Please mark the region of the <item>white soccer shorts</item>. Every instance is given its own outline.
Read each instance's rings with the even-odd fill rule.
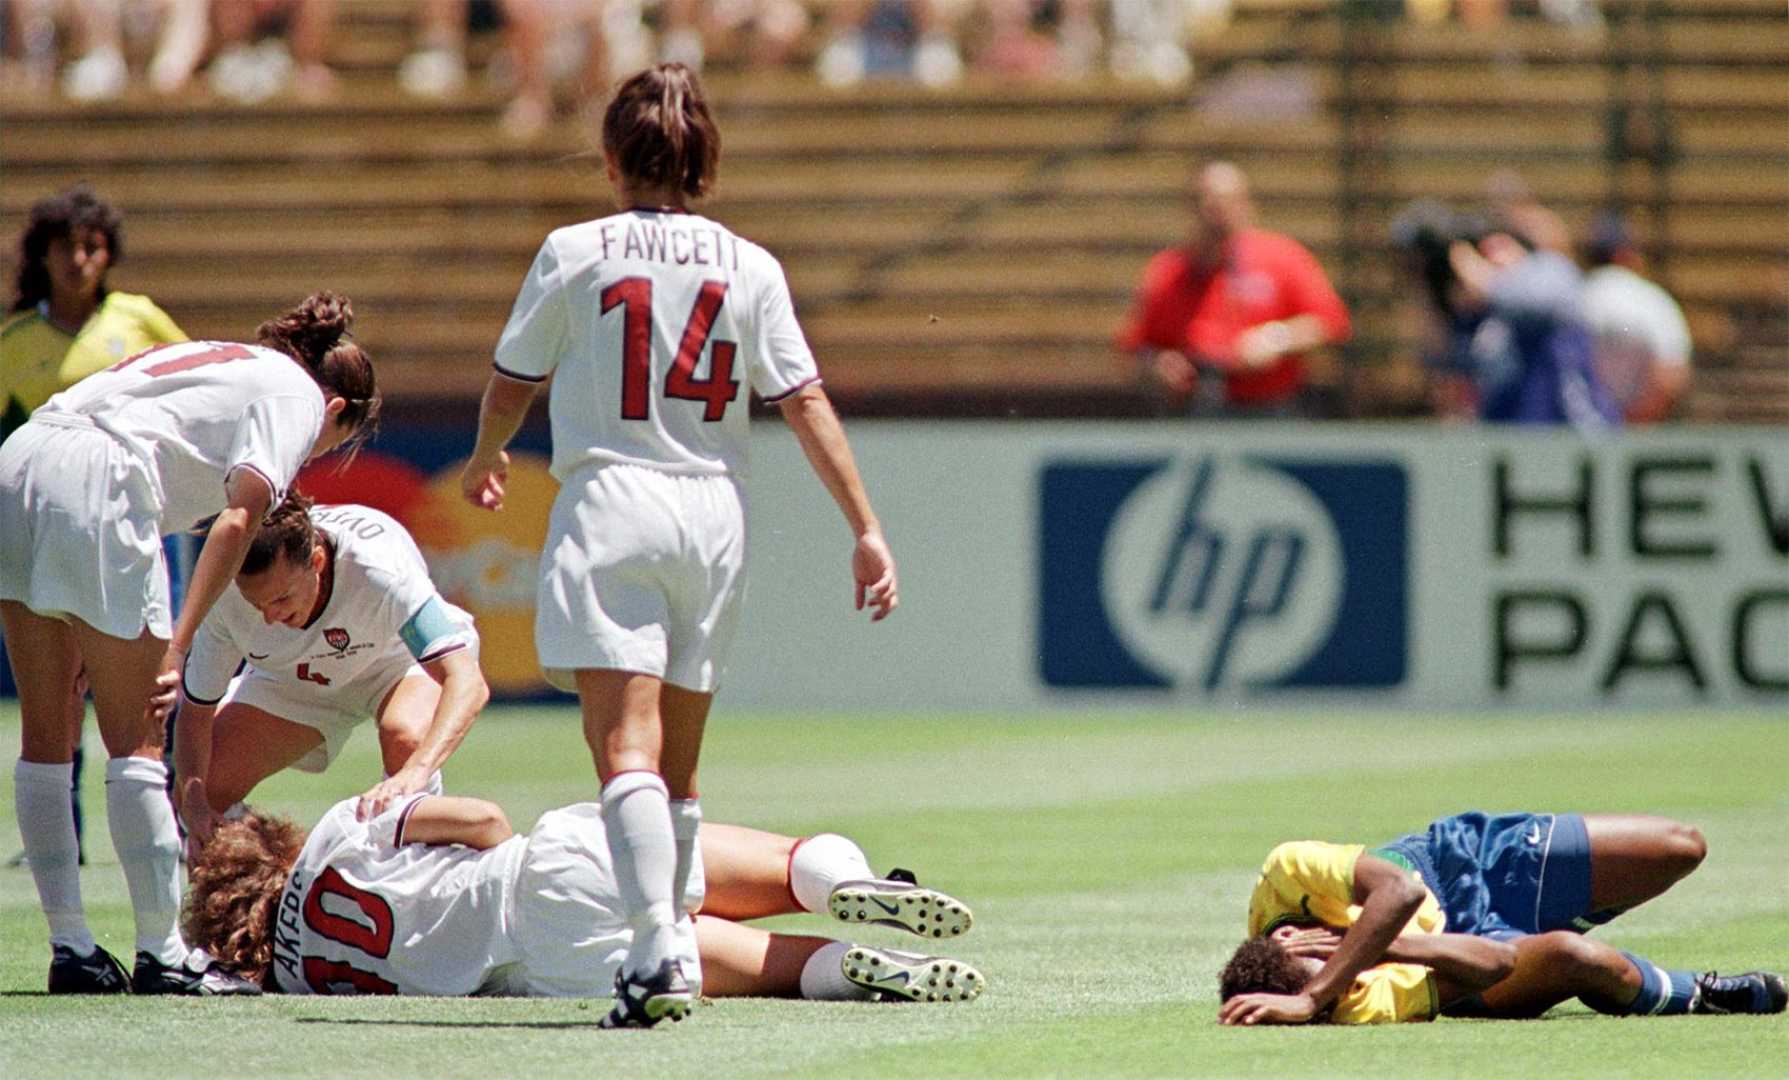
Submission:
[[[535,632],[538,657],[550,683],[574,691],[576,669],[614,669],[649,674],[691,691],[713,692],[718,686],[737,626],[744,591],[745,511],[741,486],[730,476],[677,474],[630,464],[600,463],[576,471],[567,478],[552,508],[547,542],[541,558]]]
[[[403,679],[413,676],[430,678],[426,670],[405,652],[376,661],[354,679],[340,686],[321,687],[307,681],[277,676],[252,666],[234,678],[218,706],[219,711],[233,704],[249,706],[294,723],[314,729],[323,737],[323,743],[292,766],[304,772],[321,773],[334,761],[357,727],[375,715],[385,698]]]

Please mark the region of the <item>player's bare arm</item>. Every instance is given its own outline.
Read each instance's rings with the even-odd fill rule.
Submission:
[[[457,796],[429,796],[416,803],[405,821],[400,839],[401,843],[458,844],[480,850],[496,847],[515,834],[501,806],[486,800]]]
[[[539,383],[512,378],[494,370],[481,400],[477,442],[461,476],[462,493],[472,505],[491,510],[501,510],[503,503],[509,458],[505,449],[520,427],[539,388]]]
[[[1218,1017],[1223,1024],[1308,1023],[1336,1002],[1360,973],[1384,960],[1393,941],[1421,906],[1425,889],[1391,862],[1363,853],[1355,865],[1353,899],[1363,910],[1324,965],[1296,996],[1260,993],[1238,995],[1223,1004]]]
[[[844,515],[856,539],[852,560],[857,609],[872,608],[872,621],[878,621],[892,613],[898,605],[898,581],[894,559],[872,510],[842,426],[826,394],[818,384],[812,384],[778,403],[782,414],[797,438],[812,468]]]
[[[216,706],[196,703],[182,694],[174,735],[175,772],[178,782],[175,797],[176,810],[186,831],[189,857],[210,838],[218,820],[210,805],[206,785],[209,772]]]
[[[1517,960],[1517,950],[1514,944],[1469,934],[1444,933],[1440,934],[1404,934],[1395,939],[1384,956],[1391,962],[1419,964],[1433,969],[1438,999],[1444,1006],[1499,983],[1514,970]]]
[[[393,801],[426,789],[431,775],[443,765],[464,739],[474,720],[489,700],[489,690],[472,649],[460,649],[421,665],[442,688],[428,729],[421,743],[401,768],[362,795],[357,806],[357,818],[364,820],[383,812]]]
[[[163,721],[178,697],[181,668],[203,620],[234,579],[259,526],[273,504],[273,492],[266,479],[253,469],[239,468],[231,472],[226,482],[227,507],[219,513],[208,531],[171,638],[158,669],[154,691],[148,701],[146,711],[157,724]]]

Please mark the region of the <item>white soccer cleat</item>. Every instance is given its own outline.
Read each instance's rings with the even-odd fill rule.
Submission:
[[[976,968],[958,960],[866,946],[855,946],[845,953],[841,961],[841,971],[850,982],[883,996],[899,998],[915,1002],[951,1002],[972,1000],[982,994],[986,980]]]
[[[888,878],[845,881],[835,887],[829,896],[828,907],[834,917],[845,922],[893,926],[922,937],[935,938],[956,937],[968,931],[973,923],[972,913],[966,905],[942,892],[920,886],[909,871],[890,870]]]

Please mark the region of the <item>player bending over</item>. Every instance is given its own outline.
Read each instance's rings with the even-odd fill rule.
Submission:
[[[1726,977],[1663,968],[1585,936],[1590,929],[1660,894],[1698,867],[1707,850],[1698,830],[1665,818],[1638,816],[1468,812],[1434,821],[1427,830],[1376,848],[1309,841],[1282,843],[1269,854],[1250,900],[1247,939],[1220,973],[1220,1021],[1226,1024],[1327,1022],[1359,1024],[1433,1019],[1438,1014],[1508,1019],[1537,1017],[1574,996],[1596,1011],[1613,1015],[1668,1015],[1688,1013],[1782,1013],[1789,995],[1781,976],[1761,971]]]
[[[370,817],[396,797],[439,788],[438,769],[460,744],[489,695],[478,662],[478,637],[470,615],[440,597],[415,542],[396,520],[374,509],[350,504],[317,507],[296,491],[285,498],[258,528],[234,582],[203,622],[182,672],[182,702],[175,735],[180,814],[191,838],[201,842],[215,826],[215,815],[246,798],[261,780],[289,766],[320,773],[367,716],[375,717],[387,778],[360,797],[359,812]]]
[[[336,804],[309,835],[289,820],[253,812],[219,825],[194,862],[184,924],[193,940],[268,989],[292,993],[609,997],[632,938],[597,803],[578,804],[544,814],[527,836],[514,834],[500,806],[480,799],[426,795],[404,797],[370,821],[357,818],[354,798]],[[739,921],[802,911],[827,912],[844,921],[889,924],[932,939],[955,936],[971,927],[971,912],[949,896],[920,886],[902,870],[877,879],[857,845],[833,833],[801,840],[710,822],[700,833],[706,881],[694,880],[683,900],[695,912],[695,947],[710,996],[781,996],[825,1000],[967,1001],[979,995],[985,982],[976,968],[957,960],[815,937],[764,932]]]

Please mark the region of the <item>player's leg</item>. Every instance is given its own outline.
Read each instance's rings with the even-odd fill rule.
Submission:
[[[1600,921],[1656,897],[1697,869],[1706,854],[1706,842],[1696,828],[1664,817],[1632,815],[1586,815],[1583,820],[1590,848],[1590,908],[1592,921]]]
[[[259,986],[223,970],[202,953],[187,948],[178,928],[181,892],[179,859],[180,842],[173,806],[167,792],[168,774],[162,759],[164,733],[160,722],[147,716],[145,708],[167,643],[146,630],[133,641],[109,636],[77,620],[73,624],[77,644],[86,664],[102,738],[109,754],[106,785],[108,820],[114,845],[126,877],[135,918],[137,954],[131,980],[133,993],[197,995],[260,994]]]
[[[17,601],[0,601],[0,618],[19,695],[22,724],[20,757],[15,766],[15,811],[27,860],[49,928],[52,957],[50,992],[123,992],[128,984],[121,965],[98,947],[85,920],[79,877],[79,850],[71,810],[72,751],[66,714],[67,696],[81,662],[69,624],[36,614]]]
[[[811,1000],[867,1001],[871,1000],[950,1001],[969,1000],[979,995],[986,981],[972,965],[946,957],[934,957],[816,937],[773,933],[704,915],[696,918],[696,933],[706,979],[705,992],[711,996],[801,997]]]
[[[1481,994],[1482,1010],[1474,1009],[1473,1014],[1510,1019],[1538,1017],[1557,1004],[1579,997],[1598,1011],[1619,1014],[1630,1011],[1643,986],[1642,970],[1622,953],[1598,941],[1568,930],[1523,936],[1516,941],[1517,961],[1511,974]]]
[[[206,795],[213,812],[221,812],[245,800],[261,780],[293,766],[324,743],[324,736],[315,728],[284,719],[257,706],[230,700],[219,709],[214,719],[209,774],[206,778]]]
[[[676,857],[672,888],[676,918],[682,919],[699,907],[707,886],[699,837],[702,818],[697,783],[699,756],[713,694],[689,690],[666,682],[661,686],[660,712],[663,735],[660,770],[667,786]]]
[[[664,1016],[680,1017],[689,1004],[689,987],[674,961],[676,844],[671,818],[669,791],[659,771],[664,732],[659,709],[661,679],[637,672],[583,668],[575,672],[585,732],[602,786],[602,816],[616,880],[634,938],[617,977],[617,1006],[604,1023],[648,1026]]]

